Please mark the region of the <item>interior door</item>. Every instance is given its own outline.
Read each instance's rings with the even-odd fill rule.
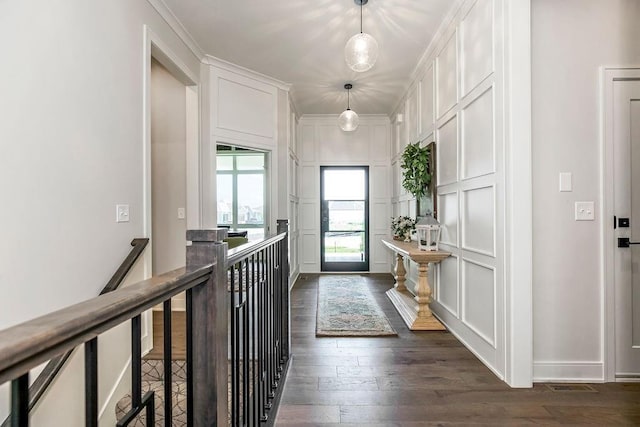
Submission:
[[[321,271],[369,271],[369,235],[368,166],[322,166],[321,174]]]
[[[614,114],[614,201],[617,223],[616,236],[618,243],[615,253],[615,320],[616,362],[615,371],[617,380],[640,378],[640,80],[623,80],[614,82],[613,102]]]

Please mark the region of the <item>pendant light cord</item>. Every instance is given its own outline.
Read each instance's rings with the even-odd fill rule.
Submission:
[[[361,35],[363,32],[363,6],[362,2],[360,2],[361,14]]]
[[[348,106],[347,110],[350,110],[350,89],[348,89]]]

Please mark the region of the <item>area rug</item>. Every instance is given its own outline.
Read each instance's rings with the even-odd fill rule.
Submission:
[[[368,289],[362,277],[358,276],[321,276],[319,280],[316,331],[316,336],[396,336],[396,332]]]

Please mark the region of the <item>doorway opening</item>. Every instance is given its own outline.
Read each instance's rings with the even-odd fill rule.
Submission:
[[[367,166],[321,166],[321,217],[321,271],[369,271],[369,171]]]

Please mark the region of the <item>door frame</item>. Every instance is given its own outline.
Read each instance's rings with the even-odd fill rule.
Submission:
[[[320,258],[321,272],[338,272],[340,271],[353,272],[357,271],[362,272],[369,272],[371,263],[370,242],[370,205],[370,184],[369,180],[370,174],[370,167],[367,165],[326,165],[320,167],[320,195],[319,199],[320,211]],[[324,259],[324,252],[325,246],[323,232],[322,220],[324,200],[324,185],[323,172],[328,169],[342,169],[346,170],[361,169],[365,172],[365,237],[364,250],[366,255],[365,270],[355,270],[349,267],[354,263],[344,262],[344,269],[340,268],[329,270],[325,270],[326,263]]]
[[[616,67],[601,67],[601,74],[601,201],[600,215],[601,231],[601,258],[602,320],[601,343],[604,372],[604,380],[608,382],[615,382],[616,347],[615,338],[615,256],[615,229],[611,226],[615,215],[614,194],[614,145],[613,124],[615,119],[613,109],[614,82],[624,80],[640,80],[640,66],[620,66]]]
[[[183,60],[169,46],[165,41],[147,25],[143,25],[143,124],[142,135],[143,171],[142,182],[143,198],[142,211],[144,235],[152,241],[152,218],[151,131],[151,67],[152,59],[156,60],[168,70],[174,77],[185,85],[185,96],[187,101],[186,134],[186,212],[187,228],[200,228],[201,218],[200,139],[200,83],[199,76],[193,73]],[[143,354],[147,353],[153,346],[151,309],[143,314],[143,329],[142,344]],[[143,276],[149,279],[152,275],[152,252],[151,247],[143,253]]]

